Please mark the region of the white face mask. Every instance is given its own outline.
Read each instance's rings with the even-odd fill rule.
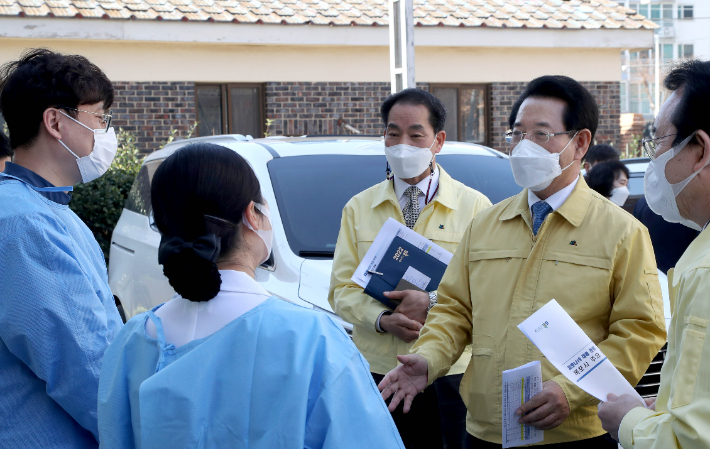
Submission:
[[[436,144],[436,138],[429,148],[422,148],[404,144],[393,145],[389,147],[385,147],[385,152],[387,160],[395,175],[401,179],[409,179],[414,178],[422,174],[430,164],[434,157],[430,149]]]
[[[609,199],[614,203],[622,207],[623,207],[630,194],[629,190],[627,186],[623,186],[621,187],[612,189],[611,195]]]
[[[695,172],[684,180],[675,184],[670,184],[666,178],[665,174],[666,164],[682,150],[684,149],[696,133],[694,132],[681,143],[667,151],[659,157],[651,161],[648,166],[645,174],[644,183],[644,193],[648,204],[651,210],[657,214],[662,216],[664,220],[673,223],[679,223],[698,231],[702,229],[698,224],[683,217],[680,213],[677,205],[676,198],[692,179],[698,174],[700,170]]]
[[[272,250],[273,242],[273,229],[270,218],[270,213],[269,208],[258,203],[254,203],[256,209],[258,209],[266,218],[268,222],[271,229],[267,230],[261,229],[255,230],[248,221],[245,216],[242,217],[242,221],[247,228],[253,231],[260,237],[264,244],[266,248],[266,255],[263,260],[259,262],[259,266],[265,262],[269,259]]]
[[[567,148],[577,134],[575,131],[575,134],[562,151],[558,153],[551,153],[541,146],[529,139],[524,139],[515,146],[509,159],[515,180],[518,185],[524,188],[528,188],[534,192],[543,190],[549,186],[555,178],[572,165],[574,161],[564,168],[561,168],[559,161],[561,155]]]
[[[106,129],[92,129],[75,119],[61,111],[60,112],[64,115],[90,131],[94,134],[94,141],[93,150],[88,156],[82,157],[78,156],[65,144],[61,140],[57,139],[71,154],[75,156],[82,178],[82,183],[87,183],[100,177],[108,170],[116,154],[118,145],[116,136],[113,128]]]

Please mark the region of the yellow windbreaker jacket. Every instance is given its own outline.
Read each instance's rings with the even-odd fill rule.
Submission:
[[[461,393],[468,410],[467,431],[479,439],[501,444],[502,371],[536,360],[542,361],[543,381],[554,380],[562,387],[572,411],[560,427],[545,432],[543,445],[587,439],[604,433],[597,415],[597,400],[574,385],[552,366],[516,326],[553,298],[568,312],[633,386],[638,382],[666,339],[662,299],[651,241],[646,228],[628,213],[590,189],[581,178],[570,196],[559,209],[548,216],[537,235],[533,235],[527,190],[482,212],[472,221],[438,289],[438,304],[432,309],[412,351],[423,355],[428,361],[430,382],[445,373],[470,342],[473,355],[461,383]]]
[[[661,373],[661,384],[656,403],[656,412],[638,407],[625,416],[621,424],[619,433],[620,441],[625,449],[637,448],[650,449],[706,449],[710,447],[710,343],[705,346],[704,341],[708,336],[710,320],[710,230],[705,229],[687,249],[673,270],[668,273],[671,307],[673,312],[669,332],[667,355]]]
[[[363,288],[353,282],[351,277],[386,220],[391,217],[404,224],[404,218],[391,180],[382,182],[358,194],[349,201],[343,209],[341,225],[336,247],[328,299],[335,312],[342,318],[354,325],[353,341],[369,363],[371,372],[384,375],[397,365],[396,355],[408,354],[412,343],[406,343],[390,334],[376,332],[376,319],[387,307],[364,293]],[[432,201],[423,208],[413,230],[453,253],[456,249],[468,225],[476,214],[492,204],[484,195],[453,179],[439,166],[440,174],[438,192]],[[470,354],[463,357],[450,374],[463,374]]]

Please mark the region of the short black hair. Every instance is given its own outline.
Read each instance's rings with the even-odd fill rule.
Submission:
[[[10,145],[9,140],[1,131],[0,134],[0,158],[11,157],[15,154],[14,153],[11,148]]]
[[[221,237],[220,258],[228,256],[236,250],[242,240],[240,232],[243,214],[250,202],[263,203],[259,181],[248,162],[234,151],[223,146],[206,143],[194,143],[178,150],[161,163],[154,175],[151,187],[151,205],[156,226],[164,237],[178,237],[190,242],[208,233],[210,223],[205,219],[206,215],[231,223],[224,234],[209,231]],[[193,250],[185,249],[163,262],[163,271],[170,284],[178,294],[191,301],[206,301],[216,296],[220,289],[221,279],[215,263],[199,257]]]
[[[596,164],[602,162],[614,160],[619,160],[621,154],[609,144],[598,144],[590,146],[584,158],[583,157],[584,162],[588,162],[591,164]]]
[[[675,91],[683,87],[681,99],[671,117],[671,122],[677,129],[677,134],[673,142],[674,146],[681,142],[696,130],[703,130],[710,135],[710,117],[707,111],[710,100],[710,61],[688,60],[680,63],[673,68],[664,80],[664,87],[670,91]]]
[[[589,187],[607,198],[611,196],[613,188],[613,184],[622,171],[629,179],[629,171],[625,164],[617,160],[613,160],[596,164],[587,175],[586,180]]]
[[[584,129],[590,129],[592,142],[598,126],[599,114],[598,105],[590,92],[578,82],[570,77],[558,75],[540,76],[530,82],[513,106],[508,120],[510,129],[514,127],[515,120],[521,105],[529,97],[553,98],[562,100],[566,105],[563,115],[563,121],[566,131],[578,131]]]
[[[112,83],[100,69],[83,56],[77,55],[65,55],[45,49],[30,49],[21,55],[19,60],[7,63],[0,68],[0,110],[8,126],[11,146],[13,149],[30,144],[37,138],[43,118],[44,111],[48,108],[57,107],[77,108],[80,104],[94,104],[102,102],[105,109],[111,108],[114,98],[114,91]],[[76,116],[75,111],[67,110],[68,115]]]
[[[420,89],[412,88],[408,88],[391,95],[383,102],[380,113],[385,126],[388,127],[388,119],[390,111],[395,104],[422,105],[428,109],[429,113],[429,122],[436,134],[444,129],[446,118],[446,109],[441,101],[429,92]]]

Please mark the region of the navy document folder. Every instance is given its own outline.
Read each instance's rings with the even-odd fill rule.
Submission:
[[[437,289],[446,269],[447,265],[421,249],[409,243],[400,237],[395,237],[376,269],[369,271],[372,276],[364,291],[367,294],[393,310],[398,306],[399,301],[391,301],[382,294],[387,291],[395,291],[402,280],[405,284],[414,286],[423,291],[433,291]]]

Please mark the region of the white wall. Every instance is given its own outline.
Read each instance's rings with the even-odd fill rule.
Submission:
[[[389,50],[387,46],[264,45],[146,42],[51,39],[0,39],[0,63],[17,59],[24,49],[34,47],[48,47],[61,52],[85,55],[105,71],[110,78],[117,81],[260,82],[269,81],[322,81],[389,82]],[[582,81],[619,81],[619,48],[557,48],[553,49],[529,48],[423,47],[416,48],[416,72],[418,81],[441,83],[480,83],[508,81],[527,81],[544,74],[563,74]]]
[[[693,5],[694,9],[694,18],[687,20],[675,20],[676,36],[675,40],[676,44],[693,44],[695,57],[710,61],[710,0],[678,0],[675,5]]]

